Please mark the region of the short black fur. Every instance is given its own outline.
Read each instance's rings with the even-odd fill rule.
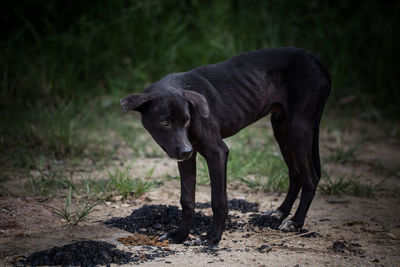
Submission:
[[[303,49],[290,47],[286,48],[263,49],[241,54],[221,63],[199,67],[186,72],[170,74],[150,86],[141,94],[130,95],[121,100],[122,111],[136,110],[141,112],[143,125],[170,157],[178,160],[178,166],[181,178],[181,190],[182,222],[179,228],[168,236],[175,242],[183,242],[187,237],[193,221],[195,201],[196,159],[197,151],[205,158],[209,168],[211,183],[211,203],[213,214],[213,222],[204,240],[209,244],[216,244],[220,241],[227,215],[226,168],[229,149],[222,139],[233,135],[250,124],[271,113],[271,121],[274,133],[289,171],[289,189],[286,198],[278,209],[266,212],[266,215],[280,221],[280,229],[284,231],[296,231],[303,226],[306,215],[314,196],[321,173],[319,153],[319,126],[324,106],[330,92],[330,79],[329,74],[317,56]],[[300,205],[292,218],[287,218],[301,188]]]

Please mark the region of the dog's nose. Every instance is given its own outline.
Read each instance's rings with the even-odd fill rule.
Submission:
[[[193,151],[191,147],[187,146],[185,147],[182,148],[182,150],[181,148],[179,152],[181,156],[185,158],[191,155],[192,151]]]

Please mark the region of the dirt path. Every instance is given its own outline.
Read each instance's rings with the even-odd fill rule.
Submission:
[[[305,265],[318,266],[322,265],[333,266],[363,265],[380,266],[396,266],[400,260],[400,218],[399,210],[392,208],[400,205],[400,199],[384,195],[372,199],[370,198],[324,196],[318,195],[314,201],[304,228],[319,233],[316,237],[297,237],[279,241],[283,238],[292,237],[291,233],[286,234],[275,230],[248,229],[225,232],[217,252],[203,251],[204,247],[198,246],[170,245],[170,249],[177,252],[166,257],[144,262],[144,265],[155,266],[160,264],[180,266],[194,265],[199,266],[210,264],[221,266],[237,266],[241,265],[264,266],[286,266]],[[117,244],[119,249],[135,252],[139,247],[126,247],[116,241],[117,238],[131,234],[117,228],[109,228],[98,222],[116,216],[128,216],[132,210],[141,206],[144,201],[116,203],[111,206],[103,205],[90,217],[92,221],[72,228],[64,228],[62,222],[34,199],[27,198],[21,199],[1,199],[2,212],[2,231],[0,241],[0,256],[5,258],[1,262],[12,262],[18,255],[26,255],[32,252],[83,240],[102,240]],[[176,181],[172,181],[146,195],[146,204],[177,204],[179,197]],[[266,210],[271,207],[276,207],[284,197],[261,193],[249,194],[243,190],[229,189],[230,197],[241,198],[260,203],[260,210]],[[198,190],[197,199],[201,202],[208,202],[208,186],[201,186]],[[333,246],[336,241],[344,242],[344,246],[335,251]],[[256,250],[263,245],[269,245],[272,250],[264,252]],[[231,212],[240,216],[242,221],[247,221],[249,215]],[[14,216],[6,218],[5,209],[11,210]],[[389,221],[391,226],[390,232],[384,231],[384,226]],[[206,214],[210,214],[210,210],[203,210]]]
[[[382,139],[378,136],[383,141],[377,142],[373,138],[364,144],[356,160],[346,164],[331,162],[327,162],[324,168],[338,178],[342,173],[356,173],[362,175],[363,182],[376,184],[385,179],[384,190],[377,190],[369,197],[358,197],[347,194],[337,195],[325,195],[318,191],[309,211],[304,228],[311,232],[315,232],[312,237],[303,237],[274,230],[262,229],[246,226],[240,229],[225,232],[217,250],[214,250],[201,246],[169,245],[168,256],[139,262],[145,266],[279,266],[400,266],[400,199],[398,195],[400,158],[399,142],[388,139]],[[118,242],[117,238],[132,234],[120,229],[107,227],[102,222],[113,217],[125,217],[145,204],[179,205],[179,183],[176,179],[164,180],[162,186],[153,189],[137,199],[109,202],[98,205],[87,221],[71,228],[66,228],[65,223],[46,206],[42,206],[43,197],[0,197],[0,265],[11,265],[33,252],[85,240],[101,240],[117,245],[117,248],[134,253],[143,253],[143,247],[137,246],[127,247]],[[258,191],[249,188],[238,182],[231,182],[228,187],[229,199],[236,198],[259,203],[259,211],[277,208],[285,195]],[[174,162],[164,158],[136,160],[135,166],[137,170],[146,166],[157,166],[153,175],[154,179],[165,178],[166,173],[172,176],[177,174]],[[337,145],[334,133],[326,131],[322,135],[322,154],[327,157],[329,150]],[[210,202],[210,186],[197,186],[196,202]],[[358,135],[350,132],[341,137],[341,145],[351,144]],[[66,200],[55,197],[46,200],[45,204],[51,206],[60,206]],[[229,212],[238,216],[237,221],[247,223],[251,213]],[[211,209],[201,209],[207,215],[211,214]]]

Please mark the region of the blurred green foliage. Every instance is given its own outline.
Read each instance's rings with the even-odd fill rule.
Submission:
[[[374,96],[373,103],[389,109],[386,104],[399,99],[398,87],[399,51],[399,22],[397,18],[400,4],[369,0],[363,1],[300,1],[278,0],[260,1],[256,0],[244,1],[235,0],[219,1],[174,0],[170,1],[150,0],[126,1],[58,1],[9,1],[2,10],[1,66],[2,104],[12,96],[16,100],[24,102],[45,96],[54,96],[72,99],[81,98],[81,94],[96,95],[115,89],[121,89],[126,92],[139,91],[148,83],[156,80],[170,72],[184,71],[195,66],[217,62],[241,52],[265,47],[284,46],[300,46],[311,50],[320,55],[332,74],[335,90],[344,95],[356,92]]]
[[[333,89],[330,105],[343,97],[355,95],[357,103],[367,109],[383,111],[376,116],[400,117],[399,62],[399,23],[400,3],[370,0],[360,1],[328,1],[250,0],[246,1],[234,0],[219,1],[181,0],[69,1],[21,0],[3,2],[0,14],[1,27],[0,52],[0,148],[10,146],[7,135],[26,143],[51,141],[46,147],[66,153],[70,151],[84,151],[84,146],[76,148],[71,140],[76,140],[76,129],[87,126],[93,113],[102,116],[111,110],[119,111],[119,98],[128,93],[141,91],[145,86],[171,72],[185,71],[198,65],[216,63],[244,51],[268,47],[287,46],[297,46],[311,50],[320,55],[332,75]],[[58,117],[66,122],[49,127],[49,132],[38,128]],[[58,107],[67,111],[60,116],[46,113],[57,113]],[[53,134],[51,127],[58,131]]]

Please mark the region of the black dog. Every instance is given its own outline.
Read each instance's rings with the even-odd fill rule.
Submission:
[[[284,159],[288,167],[290,181],[288,193],[284,201],[277,210],[267,211],[267,215],[281,221],[280,229],[284,231],[296,231],[303,226],[306,214],[313,199],[321,174],[319,152],[319,125],[325,103],[330,91],[330,76],[318,58],[310,52],[297,48],[276,48],[259,50],[238,55],[222,63],[198,67],[187,72],[170,74],[150,86],[141,94],[132,94],[120,100],[123,113],[133,110],[141,112],[142,123],[155,140],[170,157],[177,160],[181,179],[181,188],[182,222],[178,229],[167,236],[175,242],[183,242],[187,237],[193,221],[195,202],[196,158],[197,151],[207,160],[211,182],[211,199],[213,215],[213,222],[204,240],[207,244],[216,244],[220,241],[227,215],[226,170],[229,149],[222,139],[233,135],[245,127],[270,113],[275,138],[278,142]],[[300,190],[302,190],[299,206],[294,216],[286,219]]]

